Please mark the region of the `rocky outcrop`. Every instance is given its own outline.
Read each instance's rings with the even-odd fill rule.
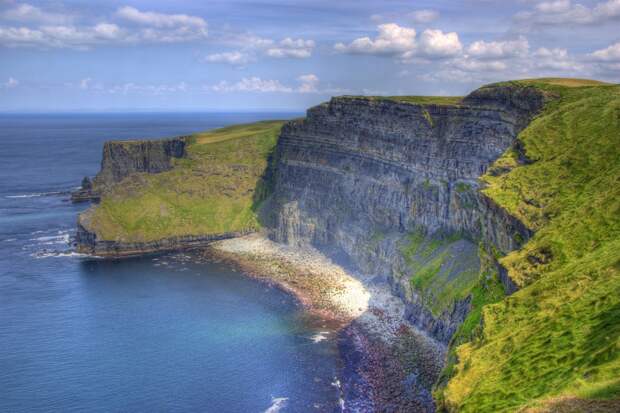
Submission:
[[[233,232],[208,235],[190,235],[160,239],[152,241],[138,242],[127,242],[120,240],[107,240],[99,239],[97,235],[94,231],[89,230],[89,223],[90,217],[89,210],[79,215],[78,219],[76,239],[77,251],[80,253],[101,257],[114,258],[118,258],[143,255],[153,253],[185,250],[204,247],[213,242],[224,239],[238,237],[249,234],[252,231]]]
[[[156,140],[112,141],[105,142],[103,151],[100,171],[92,181],[86,176],[82,182],[81,188],[73,193],[71,198],[73,202],[80,202],[90,200],[98,201],[104,191],[112,185],[119,182],[124,178],[133,173],[158,173],[172,169],[172,159],[186,157],[186,148],[189,137],[176,137],[176,138]]]
[[[485,241],[504,253],[515,249],[532,235],[526,227],[480,193],[478,179],[498,157],[515,143],[516,136],[542,107],[546,98],[536,88],[508,86],[484,87],[463,99],[460,105],[422,105],[357,97],[340,97],[310,109],[306,118],[284,125],[277,148],[272,207],[275,212],[270,216],[271,236],[276,241],[297,245],[310,244],[326,252],[345,257],[362,271],[386,277],[398,294],[408,291],[411,272],[401,250],[407,242],[407,234],[421,230],[428,234],[460,233],[472,242]],[[445,343],[468,312],[467,301],[455,303],[453,309],[440,317],[430,317],[414,290],[406,299],[410,306],[410,319]],[[383,235],[383,241],[372,244],[378,233]]]

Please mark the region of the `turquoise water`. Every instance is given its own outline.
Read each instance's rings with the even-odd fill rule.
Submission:
[[[338,359],[335,344],[329,340],[314,342],[315,331],[303,323],[299,307],[287,294],[243,276],[224,264],[200,262],[190,255],[173,254],[115,261],[95,260],[75,255],[71,245],[77,213],[88,206],[68,203],[68,192],[78,184],[82,176],[97,173],[103,140],[109,139],[171,136],[230,124],[268,118],[294,117],[299,114],[150,114],[118,115],[0,115],[0,320],[0,411],[17,412],[57,411],[62,412],[184,412],[336,411],[339,390],[332,384],[337,373]]]

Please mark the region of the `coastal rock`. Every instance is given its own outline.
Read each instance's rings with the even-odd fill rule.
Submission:
[[[133,173],[158,173],[172,169],[174,158],[182,158],[186,156],[186,146],[190,137],[185,136],[168,139],[153,140],[109,141],[104,144],[100,171],[92,181],[87,176],[83,179],[81,188],[73,193],[71,198],[73,202],[81,202],[90,200],[99,201],[101,195],[107,188]]]
[[[102,257],[118,258],[170,251],[177,251],[205,247],[215,241],[243,236],[252,232],[250,231],[232,232],[209,235],[192,235],[173,237],[150,241],[138,242],[128,242],[120,240],[104,240],[98,239],[96,233],[88,229],[90,217],[89,210],[78,216],[78,220],[76,238],[77,250],[79,253]]]

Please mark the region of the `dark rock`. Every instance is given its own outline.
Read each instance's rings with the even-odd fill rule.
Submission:
[[[72,193],[71,198],[72,202],[99,201],[103,192],[112,185],[119,182],[124,178],[133,173],[157,173],[166,171],[172,168],[172,159],[186,157],[186,147],[189,137],[176,137],[176,138],[156,140],[116,141],[109,141],[104,144],[101,166],[101,170],[93,180],[87,177],[82,180],[82,185],[80,189]]]

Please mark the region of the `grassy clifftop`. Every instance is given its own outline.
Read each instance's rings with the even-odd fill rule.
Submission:
[[[463,97],[459,96],[417,96],[413,95],[409,96],[372,96],[360,95],[358,96],[342,96],[342,98],[349,98],[364,99],[372,101],[393,101],[403,103],[430,105],[459,105],[462,101]]]
[[[127,242],[146,242],[171,237],[193,235],[205,235],[254,229],[258,227],[257,209],[260,198],[261,178],[267,166],[268,158],[275,146],[283,121],[270,121],[229,127],[194,135],[187,147],[187,158],[176,159],[172,170],[156,174],[132,174],[117,185],[105,195],[90,217],[90,230],[96,232],[99,239]]]
[[[468,412],[493,412],[526,409],[568,409],[563,411],[615,411],[620,405],[620,86],[573,79],[541,79],[511,82],[516,87],[523,85],[539,87],[553,97],[544,110],[519,136],[521,150],[510,150],[501,157],[482,179],[486,186],[485,193],[536,232],[534,237],[521,249],[499,260],[522,289],[513,295],[483,308],[483,330],[476,338],[456,348],[458,362],[442,395],[451,409]]]

